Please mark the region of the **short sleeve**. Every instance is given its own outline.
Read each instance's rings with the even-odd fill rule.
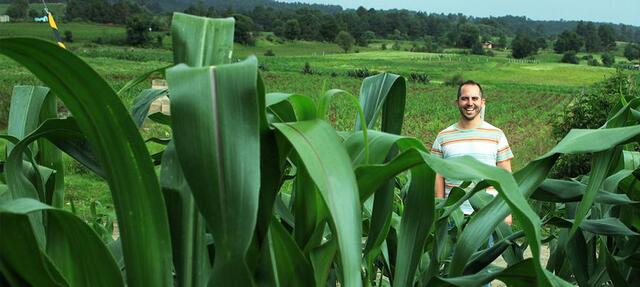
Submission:
[[[499,162],[509,160],[513,158],[514,158],[514,156],[507,140],[506,136],[501,131],[500,136],[498,143],[498,146],[496,158],[496,162]]]
[[[443,152],[442,149],[440,142],[440,138],[438,137],[437,137],[434,142],[431,149],[431,155],[435,157],[444,158]]]

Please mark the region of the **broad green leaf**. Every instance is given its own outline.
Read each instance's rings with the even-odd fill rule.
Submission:
[[[546,179],[531,196],[533,199],[552,202],[576,202],[581,200],[587,185],[577,181],[572,181],[552,179]],[[609,204],[632,204],[637,202],[632,200],[626,195],[601,190],[596,195],[594,202]],[[619,178],[612,178],[609,182],[605,181],[604,188],[608,185],[617,187],[617,181],[622,180]],[[632,173],[630,171],[622,171],[618,174],[625,177]]]
[[[273,117],[270,123],[279,122],[288,122],[297,121],[314,120],[317,116],[316,104],[312,99],[306,96],[298,94],[272,93],[268,93],[266,96],[266,108]]]
[[[0,38],[0,53],[19,62],[33,73],[59,97],[74,116],[93,149],[106,174],[113,198],[122,239],[127,271],[127,283],[131,286],[167,286],[172,284],[170,243],[166,212],[156,176],[146,148],[137,130],[125,108],[113,90],[98,74],[79,58],[54,44],[41,40],[22,38]],[[145,226],[144,230],[138,226]]]
[[[169,142],[162,156],[162,164],[160,176],[160,182],[165,200],[168,214],[172,245],[174,266],[177,279],[177,286],[206,286],[209,279],[210,268],[209,255],[206,247],[205,222],[198,210],[178,160],[174,144]]]
[[[389,73],[383,73],[374,76],[368,77],[363,81],[360,91],[359,100],[362,106],[367,127],[372,130],[381,114],[382,116],[381,131],[396,134],[400,134],[402,128],[406,98],[406,83],[404,78],[398,75]],[[356,121],[355,130],[360,131],[362,123],[359,117]]]
[[[62,208],[64,204],[64,165],[61,151],[53,144],[46,140],[42,139],[38,141],[39,152],[37,155],[37,161],[41,165],[49,168],[55,170],[55,174],[51,177],[46,185],[45,195],[46,199],[45,202],[57,208]],[[40,122],[50,119],[58,119],[57,98],[52,95],[46,97],[40,112]]]
[[[341,261],[342,273],[344,277],[344,286],[361,286],[360,269],[360,257],[361,211],[356,182],[351,163],[345,150],[338,140],[338,136],[328,123],[319,120],[288,123],[274,123],[276,128],[293,146],[321,194],[329,210],[335,237],[337,238]]]
[[[271,266],[274,274],[275,282],[274,286],[314,286],[314,279],[311,265],[304,256],[302,252],[296,243],[290,235],[284,228],[279,221],[274,218],[271,222],[268,235],[267,246],[269,253]]]
[[[176,12],[173,15],[171,29],[174,60],[175,64],[183,63],[192,67],[203,67],[213,65],[227,64],[231,62],[231,53],[233,48],[234,18],[216,19],[195,16]]]
[[[146,80],[151,76],[156,73],[160,73],[164,74],[166,69],[170,68],[173,65],[168,65],[170,66],[161,67],[157,69],[149,71],[127,82],[117,93],[120,97],[126,93],[134,87]]]
[[[613,235],[634,236],[638,236],[639,234],[631,230],[620,221],[619,219],[611,217],[606,218],[598,219],[586,219],[581,222],[579,228],[586,231],[596,234],[605,235]],[[575,225],[575,220],[562,218],[558,217],[553,217],[549,219],[548,223],[562,228],[570,228],[574,223]]]
[[[65,211],[53,208],[32,199],[22,198],[0,204],[0,227],[4,234],[0,239],[0,256],[5,268],[10,269],[12,273],[31,285],[36,286],[125,286],[119,269],[112,255],[93,230],[80,219]],[[39,211],[46,211],[49,230],[46,250],[37,243],[31,229],[27,215]],[[15,243],[19,241],[22,247],[16,248]],[[34,260],[24,260],[29,258]]]
[[[7,133],[19,139],[21,139],[34,130],[40,123],[40,115],[45,101],[50,91],[50,88],[39,86],[15,86],[12,93],[8,124]],[[7,145],[7,156],[13,147],[13,143],[12,144]],[[34,148],[34,154],[38,150]]]
[[[131,114],[136,126],[141,127],[145,120],[149,114],[149,110],[153,102],[159,98],[168,94],[166,89],[144,89],[134,100],[133,105],[131,110]]]
[[[314,272],[315,284],[317,286],[322,286],[326,284],[327,280],[337,249],[337,245],[336,240],[331,240],[314,249],[310,254],[310,260],[313,267]]]
[[[248,268],[244,259],[253,236],[258,208],[260,181],[260,135],[259,102],[257,88],[257,61],[253,57],[242,62],[226,65],[193,68],[180,65],[167,70],[167,78],[172,99],[172,131],[178,158],[186,179],[194,196],[197,206],[204,217],[216,243],[215,261],[211,284],[223,285],[236,284],[247,286],[253,284]]]

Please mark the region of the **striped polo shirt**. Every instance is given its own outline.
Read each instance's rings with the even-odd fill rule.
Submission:
[[[503,131],[488,123],[483,121],[479,126],[471,129],[460,129],[454,124],[441,131],[436,138],[431,149],[431,155],[445,159],[468,155],[479,161],[491,166],[495,166],[499,162],[509,160],[514,157]],[[455,179],[445,178],[445,196],[448,196],[452,188],[461,185],[463,181]],[[464,214],[470,214],[474,211],[469,201],[466,201],[460,206]],[[497,194],[496,190],[491,187],[486,191],[494,196]]]

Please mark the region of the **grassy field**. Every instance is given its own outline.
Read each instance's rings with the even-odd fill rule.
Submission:
[[[56,18],[64,15],[66,3],[50,3],[46,5],[48,9]],[[42,13],[43,16],[44,14],[44,5],[41,3],[31,3],[29,8],[37,11]],[[9,6],[9,4],[0,4],[0,14],[5,14],[6,11]]]
[[[455,54],[414,53],[402,50],[411,43],[403,43],[401,51],[379,49],[381,42],[348,54],[342,53],[335,44],[299,41],[281,43],[261,37],[254,47],[237,45],[233,56],[240,59],[255,53],[262,65],[267,92],[285,92],[318,95],[323,88],[341,88],[357,96],[362,79],[347,76],[347,72],[366,67],[370,70],[392,72],[407,76],[412,72],[425,73],[433,80],[428,84],[407,82],[407,102],[403,134],[416,137],[429,147],[438,132],[457,120],[459,114],[453,104],[457,88],[442,84],[447,79],[456,74],[482,82],[487,98],[487,121],[505,130],[516,157],[513,162],[514,171],[521,168],[528,162],[544,153],[555,144],[551,138],[550,125],[559,110],[583,89],[603,79],[615,70],[611,68],[587,66],[584,60],[580,65],[558,64],[560,55],[547,51],[540,53],[537,63],[516,63],[507,58],[507,51],[497,51],[495,57]],[[72,30],[76,41],[68,45],[70,50],[83,58],[117,90],[128,81],[145,72],[171,63],[170,38],[165,36],[162,47],[145,49],[119,46],[98,45],[92,42],[99,37],[125,37],[124,27],[77,23],[63,23],[61,30]],[[96,176],[89,174],[71,159],[65,158],[70,175],[66,181],[67,194],[67,207],[71,208],[71,202],[84,218],[90,217],[90,205],[98,200],[98,213],[112,214],[107,184]],[[0,130],[7,114],[12,86],[18,84],[40,84],[29,72],[6,57],[0,56]],[[33,36],[52,40],[48,26],[25,23],[0,24],[0,36]],[[335,127],[343,130],[352,129],[356,113],[347,103],[346,99],[339,99],[331,109],[330,119]],[[138,93],[151,84],[145,82],[121,97],[123,102],[129,108]],[[145,138],[153,136],[167,136],[165,129],[150,125],[144,127],[141,132]],[[300,72],[307,61],[317,73],[305,76]],[[264,56],[266,50],[271,50],[276,56]],[[157,150],[151,144],[148,149]],[[0,149],[5,149],[0,141]]]

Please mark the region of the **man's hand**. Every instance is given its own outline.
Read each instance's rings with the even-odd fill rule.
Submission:
[[[512,216],[510,213],[504,220],[504,222],[510,226],[512,225]]]

